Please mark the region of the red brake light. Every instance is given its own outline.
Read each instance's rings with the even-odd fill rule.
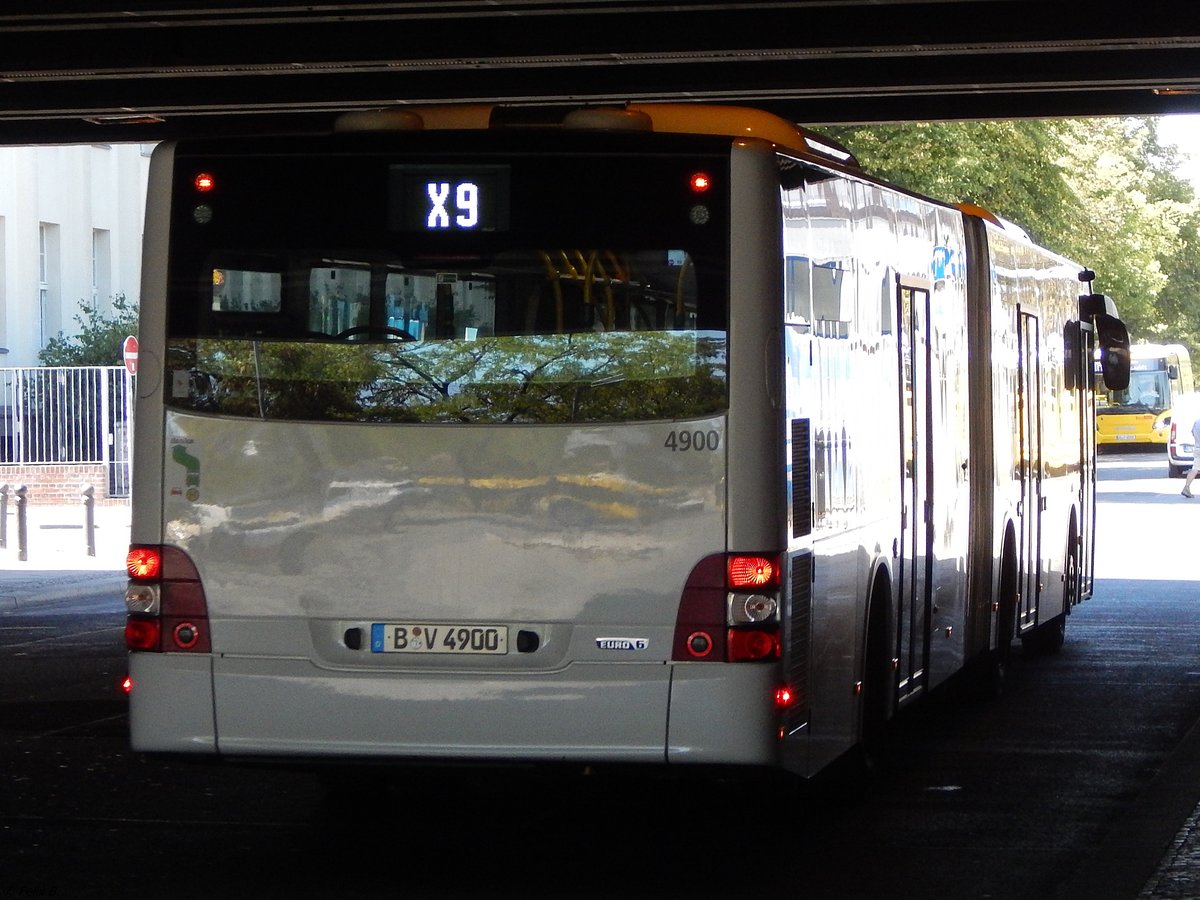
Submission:
[[[780,654],[780,646],[778,634],[772,631],[729,629],[727,636],[727,658],[729,662],[760,660],[778,658]]]
[[[775,696],[775,703],[777,708],[782,709],[786,708],[791,705],[797,697],[790,687],[782,686],[776,689]]]
[[[728,558],[728,583],[730,588],[755,588],[779,583],[779,568],[776,561],[767,557],[734,555]]]
[[[676,619],[671,658],[676,661],[699,661],[728,662],[773,660],[780,658],[780,627],[776,614],[781,573],[779,556],[768,553],[721,554],[710,554],[698,561],[688,576],[682,592]],[[745,616],[738,612],[742,608],[749,611]]]
[[[194,186],[197,191],[203,193],[211,191],[215,186],[215,181],[213,176],[209,173],[205,172],[201,172],[196,175],[194,181]]]
[[[126,622],[125,633],[126,647],[131,650],[158,650],[161,631],[158,619],[138,618],[131,617]]]
[[[182,549],[168,545],[143,545],[132,545],[127,556],[127,568],[131,582],[126,592],[126,607],[129,614],[126,627],[126,647],[132,651],[210,653],[212,648],[208,627],[207,603],[202,582],[193,562]]]
[[[127,568],[130,578],[139,581],[146,581],[157,580],[162,575],[162,554],[160,549],[155,547],[135,547],[130,548],[127,555]]]

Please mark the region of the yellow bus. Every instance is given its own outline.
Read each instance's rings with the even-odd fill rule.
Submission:
[[[1188,349],[1180,344],[1146,344],[1130,345],[1130,380],[1127,388],[1120,390],[1108,388],[1097,369],[1096,412],[1096,439],[1098,445],[1163,445],[1167,443],[1171,408],[1179,397],[1195,390]]]

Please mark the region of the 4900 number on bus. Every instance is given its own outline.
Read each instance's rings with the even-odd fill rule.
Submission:
[[[493,654],[502,655],[507,653],[508,631],[507,626],[487,625],[416,624],[374,623],[371,628],[371,651],[377,653],[392,653]]]

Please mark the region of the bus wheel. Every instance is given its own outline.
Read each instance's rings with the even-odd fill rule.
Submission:
[[[998,600],[996,646],[987,655],[980,676],[976,681],[978,693],[986,699],[997,699],[1002,695],[1008,667],[1011,660],[1011,643],[1014,630],[1017,598],[1016,589],[1015,539],[1011,531],[1005,537]]]
[[[1035,630],[1021,638],[1023,652],[1030,655],[1054,653],[1060,650],[1065,642],[1066,611],[1048,621],[1038,626]]]
[[[894,684],[894,672],[892,668],[889,635],[890,590],[885,575],[879,574],[870,597],[859,696],[859,719],[858,740],[852,748],[823,770],[806,785],[805,794],[806,801],[844,799],[851,796],[860,796],[869,791],[886,764],[889,727],[889,706]]]
[[[1079,572],[1078,547],[1074,527],[1072,527],[1065,562],[1063,582],[1063,611],[1056,617],[1040,625],[1030,634],[1022,638],[1022,649],[1028,653],[1057,653],[1065,644],[1065,632],[1067,616],[1079,597]]]
[[[877,769],[886,754],[889,702],[893,680],[888,623],[890,596],[886,583],[881,577],[876,583],[871,600],[864,663],[861,714],[860,744],[864,768],[869,772]]]

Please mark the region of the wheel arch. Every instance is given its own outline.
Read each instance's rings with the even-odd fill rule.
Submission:
[[[1015,636],[1018,583],[1020,576],[1018,559],[1016,525],[1010,518],[1005,525],[994,597],[997,613],[995,619],[995,648],[1004,659],[1007,655],[1007,648]]]
[[[893,713],[894,697],[892,681],[894,648],[894,632],[892,626],[894,611],[893,573],[887,559],[879,559],[873,567],[869,581],[864,614],[859,672],[860,676],[860,702],[858,712],[858,732],[860,741],[867,745],[871,742],[873,730],[880,730]]]

